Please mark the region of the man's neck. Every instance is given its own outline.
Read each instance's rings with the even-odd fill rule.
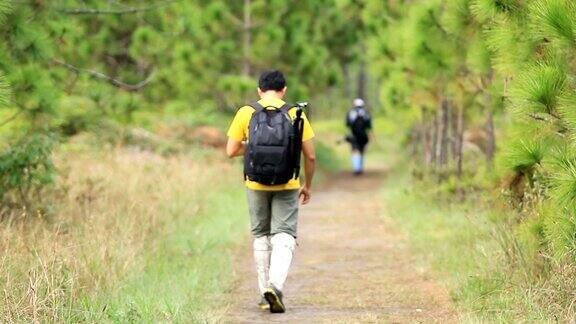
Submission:
[[[278,100],[278,99],[282,100],[283,98],[282,94],[278,92],[274,91],[268,91],[263,93],[262,92],[261,99],[267,99]]]

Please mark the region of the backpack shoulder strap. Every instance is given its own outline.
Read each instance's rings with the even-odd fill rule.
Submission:
[[[258,112],[262,111],[266,108],[261,105],[261,104],[256,101],[250,103],[247,105],[255,109],[257,113]]]
[[[290,109],[294,107],[295,106],[291,103],[287,102],[279,108],[282,112],[288,113]]]

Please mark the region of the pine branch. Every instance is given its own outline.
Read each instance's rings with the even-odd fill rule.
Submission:
[[[559,117],[552,114],[547,114],[529,113],[528,116],[529,117],[537,121],[543,122],[548,124],[553,125],[558,127],[556,134],[563,138],[565,138],[566,137],[565,132],[567,131],[566,127],[561,124],[561,120]],[[547,118],[547,116],[550,116],[554,118]]]
[[[544,122],[552,124],[554,123],[552,119],[547,118],[541,114],[534,113],[530,113],[526,115],[530,116],[529,117],[535,120]]]
[[[182,0],[166,0],[158,3],[146,6],[140,7],[132,7],[121,9],[107,9],[85,8],[56,8],[55,10],[65,14],[72,15],[118,15],[131,14],[153,10],[168,6]]]
[[[78,74],[83,73],[87,74],[96,79],[106,81],[112,85],[126,91],[131,92],[135,92],[140,90],[146,86],[152,81],[155,72],[152,72],[142,81],[136,84],[130,84],[121,80],[115,78],[98,71],[87,69],[81,68],[65,62],[57,60],[53,60],[54,63],[62,66]]]
[[[448,33],[442,25],[439,18],[437,17],[436,16],[432,10],[429,10],[428,13],[433,22],[434,26],[440,31],[443,36],[448,36]],[[440,16],[442,16],[444,10],[444,6],[442,1],[441,13],[440,11],[439,17]]]

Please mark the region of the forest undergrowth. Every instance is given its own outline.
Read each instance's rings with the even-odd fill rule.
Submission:
[[[502,197],[497,186],[491,185],[491,180],[486,180],[486,186],[481,188],[466,186],[461,187],[448,180],[440,185],[436,177],[415,177],[413,167],[406,157],[393,148],[398,144],[386,145],[384,156],[396,156],[396,159],[387,159],[391,162],[389,174],[382,189],[387,214],[391,217],[398,228],[408,234],[410,243],[419,260],[419,266],[432,269],[438,280],[448,288],[458,308],[461,320],[465,322],[510,322],[525,321],[548,322],[570,322],[576,318],[576,310],[572,304],[575,268],[569,263],[554,263],[549,259],[534,263],[535,251],[526,250],[526,246],[535,245],[531,238],[537,228],[526,226],[518,226],[518,221],[511,217],[515,212]]]

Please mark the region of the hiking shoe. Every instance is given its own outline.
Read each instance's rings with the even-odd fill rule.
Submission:
[[[258,304],[258,307],[263,310],[268,310],[270,309],[270,305],[268,301],[267,301],[263,296]]]
[[[281,291],[277,289],[273,286],[272,286],[268,288],[264,294],[264,298],[268,301],[270,308],[270,312],[273,313],[284,313],[286,310],[284,303],[283,305],[282,296],[283,298]]]

